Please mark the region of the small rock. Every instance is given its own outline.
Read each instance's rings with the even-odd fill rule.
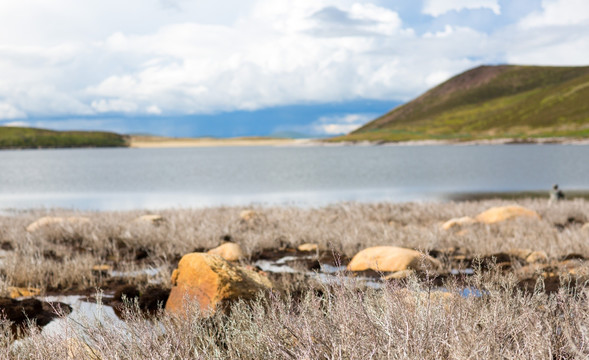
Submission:
[[[385,272],[395,272],[410,269],[422,271],[428,269],[437,269],[441,268],[441,264],[434,258],[414,250],[405,248],[390,246],[379,246],[365,249],[354,256],[348,265],[348,269],[352,271],[360,271],[371,270]]]
[[[494,207],[487,210],[477,215],[476,220],[482,223],[488,224],[492,224],[520,217],[540,219],[540,217],[535,211],[516,205],[512,205],[510,206]]]
[[[79,225],[86,224],[90,223],[90,219],[85,217],[66,217],[68,218],[60,217],[54,217],[46,216],[48,217],[43,217],[39,219],[27,226],[26,231],[31,233],[36,231],[41,228],[52,225],[60,225],[64,224]]]
[[[320,248],[318,244],[312,243],[306,243],[299,245],[297,248],[298,251],[305,252],[315,252],[319,250]]]
[[[543,251],[534,251],[528,255],[525,259],[526,262],[530,264],[540,263],[544,263],[548,262],[548,255]]]
[[[243,221],[248,221],[252,220],[258,216],[258,214],[253,210],[244,210],[240,212],[240,219],[245,220]]]
[[[36,296],[40,294],[41,290],[37,288],[27,287],[28,288],[16,287],[8,287],[9,297],[13,299],[23,297],[31,297]]]
[[[113,270],[113,267],[110,265],[104,264],[100,264],[102,265],[94,265],[91,270],[92,270],[93,273],[98,274],[107,274],[108,272]]]
[[[454,218],[449,220],[442,224],[442,226],[441,226],[443,230],[449,230],[453,228],[459,228],[476,223],[477,221],[471,217],[465,216],[466,217]]]
[[[165,222],[165,220],[161,215],[155,214],[148,214],[146,215],[142,215],[132,221],[135,223],[148,223],[153,225],[158,226]]]
[[[237,261],[243,258],[244,256],[243,252],[241,248],[237,243],[228,242],[224,244],[211,250],[207,251],[208,254],[217,255],[221,256],[224,259],[228,261]]]
[[[187,305],[184,301],[192,301],[197,302],[201,310],[206,313],[213,312],[223,303],[239,299],[253,299],[258,292],[272,288],[270,280],[256,272],[233,264],[216,255],[200,253],[191,253],[183,256],[171,278],[172,288],[165,306],[166,311],[183,316]]]

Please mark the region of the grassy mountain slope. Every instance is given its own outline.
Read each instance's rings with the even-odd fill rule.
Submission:
[[[0,149],[23,148],[62,148],[85,147],[121,147],[128,146],[127,137],[118,134],[106,132],[66,131],[56,131],[31,128],[9,127],[0,127]]]
[[[396,141],[431,139],[452,139],[465,140],[499,138],[568,137],[589,137],[589,67],[502,66],[482,66],[468,71],[454,77],[429,91],[412,101],[399,107],[367,124],[348,135],[333,140],[373,140]]]

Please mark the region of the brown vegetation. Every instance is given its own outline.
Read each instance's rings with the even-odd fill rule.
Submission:
[[[9,321],[0,322],[0,358],[62,359],[77,353],[80,357],[105,359],[126,358],[177,359],[191,358],[354,359],[377,358],[461,359],[472,358],[538,358],[569,359],[589,356],[588,269],[585,259],[589,259],[589,231],[582,229],[589,217],[589,201],[579,200],[550,203],[538,200],[522,200],[517,203],[537,212],[541,216],[516,218],[493,224],[470,222],[443,230],[442,224],[451,218],[474,217],[492,207],[512,204],[502,200],[476,202],[381,204],[339,204],[317,209],[288,207],[254,208],[255,217],[241,218],[244,208],[231,207],[161,211],[164,222],[133,222],[142,212],[73,213],[64,211],[39,211],[0,216],[1,289],[8,296],[8,287],[35,287],[46,293],[95,292],[96,288],[109,289],[119,288],[112,301],[138,300],[121,307],[127,326],[97,326],[90,318],[84,326],[70,321],[68,333],[48,336],[31,327],[30,336],[13,344]],[[257,300],[233,302],[225,311],[203,318],[197,305],[182,317],[161,312],[153,320],[153,306],[167,296],[172,271],[185,253],[209,250],[229,240],[241,245],[244,255],[240,266],[250,266],[256,260],[290,257],[296,260],[288,264],[302,272],[290,274],[269,274],[274,289],[259,293]],[[374,246],[395,246],[416,249],[435,258],[447,272],[407,271],[384,282],[379,274],[355,276],[343,270],[327,280],[307,275],[313,261],[327,263],[328,254],[336,254],[344,264],[362,249]],[[58,222],[27,233],[26,227],[43,216],[85,216],[90,222]],[[308,243],[317,244],[315,251],[297,252],[296,247]],[[362,276],[372,276],[380,285],[372,289]],[[144,269],[160,269],[150,274]],[[158,293],[152,300],[145,296]]]

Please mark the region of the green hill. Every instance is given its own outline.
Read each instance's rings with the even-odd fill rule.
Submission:
[[[518,139],[548,137],[570,137],[585,138],[589,137],[589,67],[502,66],[481,66],[458,75],[430,90],[416,99],[397,108],[367,124],[348,135],[331,139],[335,141],[346,140],[398,141],[432,139],[473,140],[477,139],[510,138]]]
[[[126,136],[108,132],[65,131],[56,131],[32,128],[8,127],[0,127],[0,149],[48,148],[63,148],[86,147],[121,147],[128,146],[128,140]]]

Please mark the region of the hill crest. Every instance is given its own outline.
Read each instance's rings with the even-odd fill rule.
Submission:
[[[365,125],[348,135],[334,140],[376,140],[393,141],[439,139],[485,139],[502,137],[515,138],[562,136],[589,137],[589,105],[585,99],[589,99],[589,67],[558,67],[503,65],[495,66],[480,66],[460,74],[431,89],[415,99],[397,108]]]

